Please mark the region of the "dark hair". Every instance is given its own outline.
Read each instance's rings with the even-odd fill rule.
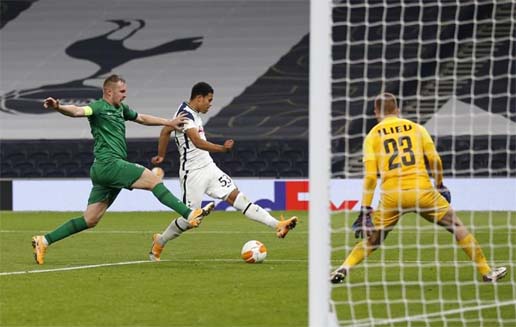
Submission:
[[[192,100],[193,99],[199,95],[203,96],[203,97],[208,95],[210,93],[214,93],[213,89],[208,83],[204,82],[198,82],[192,87],[190,100],[191,99]]]
[[[115,74],[113,74],[109,76],[104,80],[103,86],[104,88],[109,84],[113,84],[117,83],[121,81],[121,82],[126,83],[125,79],[121,77],[122,76]]]

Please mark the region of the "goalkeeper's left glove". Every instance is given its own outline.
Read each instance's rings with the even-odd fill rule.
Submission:
[[[451,203],[451,193],[447,187],[442,184],[437,187],[438,192],[446,199],[448,203]]]
[[[362,206],[358,217],[353,224],[352,228],[355,233],[355,238],[364,238],[364,235],[368,235],[374,230],[374,226],[372,222],[372,216],[373,208],[369,206]]]

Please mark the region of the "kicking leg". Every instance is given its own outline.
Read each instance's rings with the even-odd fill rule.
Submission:
[[[131,185],[132,188],[150,190],[157,199],[163,204],[173,210],[177,212],[185,218],[188,218],[192,210],[176,197],[166,188],[161,179],[152,173],[149,169],[145,169],[142,173],[139,179]]]
[[[108,201],[100,202],[89,204],[83,216],[73,218],[63,224],[45,235],[40,235],[32,237],[32,243],[35,261],[40,265],[44,263],[44,256],[49,245],[77,233],[89,228],[93,228],[100,220],[108,208]]]
[[[258,205],[249,201],[245,195],[237,189],[234,189],[225,200],[234,207],[239,210],[247,217],[252,220],[259,222],[275,229],[278,237],[283,238],[287,235],[288,232],[296,226],[298,218],[294,216],[287,220],[283,220],[279,221],[270,215],[269,212]]]
[[[195,210],[193,210],[191,215],[198,217],[191,219],[186,219],[183,217],[179,217],[173,220],[161,234],[158,233],[153,235],[153,240],[151,249],[149,253],[149,259],[152,261],[160,261],[161,254],[167,242],[180,236],[184,232],[199,225],[200,221],[212,211],[215,203],[211,202],[201,209],[196,209],[201,211],[202,215],[197,215]],[[202,201],[203,192],[199,191],[197,192],[188,192],[188,196],[184,195],[183,197],[186,203],[188,203],[195,207],[200,206]]]

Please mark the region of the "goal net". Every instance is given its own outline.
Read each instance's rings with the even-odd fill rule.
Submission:
[[[516,287],[515,283],[516,231],[516,2],[512,0],[410,0],[320,1],[312,0],[310,47],[310,278],[310,326],[516,326]],[[353,268],[341,284],[329,285],[329,272],[340,266],[357,242],[351,227],[360,207],[363,174],[362,151],[364,137],[377,122],[373,111],[375,97],[384,91],[396,95],[402,116],[424,126],[434,141],[443,163],[445,184],[451,190],[453,208],[481,247],[491,267],[506,266],[508,275],[497,283],[486,283],[452,234],[412,213],[404,214],[379,249]],[[380,184],[379,179],[372,207],[377,208]],[[343,199],[353,204],[351,211],[339,205]],[[331,98],[326,104],[325,95]]]

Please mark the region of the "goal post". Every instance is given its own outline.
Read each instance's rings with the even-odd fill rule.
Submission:
[[[516,247],[516,2],[512,0],[310,0],[309,131],[309,326],[516,326],[516,294],[515,271]],[[485,284],[476,267],[450,233],[412,213],[404,215],[381,247],[352,270],[341,285],[329,284],[329,273],[341,264],[357,242],[351,229],[360,205],[362,182],[362,141],[376,123],[373,111],[374,98],[382,91],[396,95],[402,116],[425,127],[434,141],[443,163],[445,184],[451,189],[453,207],[483,250],[491,267],[504,266],[508,268],[508,275],[498,284]],[[330,203],[337,193],[355,204],[338,210]],[[372,206],[378,204],[379,182]]]
[[[328,200],[330,195],[330,172],[331,151],[330,146],[331,110],[331,68],[332,64],[331,49],[331,27],[332,15],[331,10],[332,0],[311,0],[310,9],[309,86],[309,193],[310,200],[309,213],[309,306],[309,326],[314,327],[329,326],[330,286],[328,282],[328,268],[330,264],[330,220]]]

